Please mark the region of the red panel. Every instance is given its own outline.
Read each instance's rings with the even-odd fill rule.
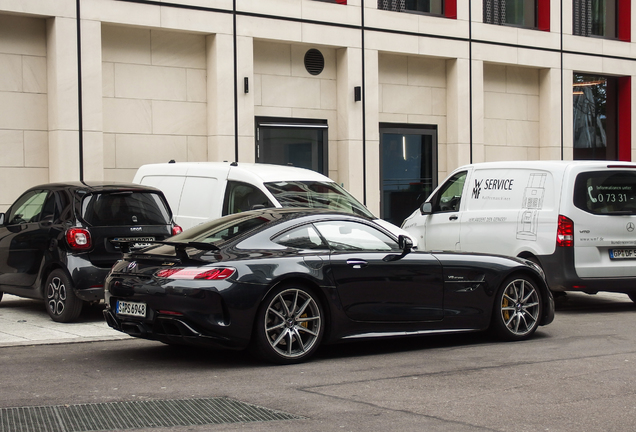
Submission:
[[[347,4],[347,0],[336,0],[336,3],[345,5]]]
[[[631,138],[631,77],[619,77],[618,80],[618,159],[621,161],[632,161]]]
[[[622,41],[631,42],[631,0],[618,0],[617,10],[618,18],[618,39]]]
[[[457,0],[445,0],[444,5],[444,13],[445,17],[453,19],[457,19]]]
[[[537,26],[539,30],[546,31],[550,32],[550,0],[537,0]]]

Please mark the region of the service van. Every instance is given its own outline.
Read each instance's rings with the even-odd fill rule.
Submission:
[[[402,228],[418,241],[419,249],[434,250],[453,250],[490,253],[521,257],[534,261],[544,270],[552,291],[580,291],[592,294],[601,291],[625,292],[636,302],[636,164],[625,162],[590,161],[521,161],[471,164],[457,169],[433,191],[425,203],[403,222]]]
[[[328,177],[311,170],[290,166],[254,163],[220,162],[168,162],[170,163],[151,164],[140,166],[132,182],[159,188],[163,192],[172,210],[176,223],[184,229],[190,228],[206,221],[230,214],[261,208],[278,207],[301,207],[324,208],[367,216],[397,236],[406,233],[398,227],[386,221],[377,218],[361,203],[342,187]]]

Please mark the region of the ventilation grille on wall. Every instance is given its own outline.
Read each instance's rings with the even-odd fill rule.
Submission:
[[[323,71],[324,67],[324,58],[322,54],[319,50],[315,49],[311,49],[306,52],[304,59],[306,71],[312,75],[319,75]]]

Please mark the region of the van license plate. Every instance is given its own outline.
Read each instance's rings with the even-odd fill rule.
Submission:
[[[139,317],[146,317],[146,304],[144,303],[129,302],[121,301],[117,301],[116,310],[117,314],[122,315],[132,316]]]
[[[613,259],[636,259],[636,249],[611,249],[609,250],[610,258]]]

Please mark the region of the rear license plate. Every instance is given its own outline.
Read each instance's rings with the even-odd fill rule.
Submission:
[[[613,259],[636,259],[636,249],[611,249],[609,250],[610,258]]]
[[[151,242],[155,240],[155,237],[122,237],[118,238],[114,238],[113,240],[118,241],[124,241],[131,242],[130,247],[134,249],[146,247],[150,245],[150,244],[146,242]]]
[[[121,301],[117,301],[116,308],[116,314],[123,315],[139,317],[146,317],[146,304],[144,303],[131,302]]]

